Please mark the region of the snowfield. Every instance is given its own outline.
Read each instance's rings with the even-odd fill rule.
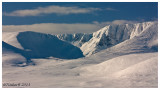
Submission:
[[[109,25],[95,32],[88,34],[84,34],[80,33],[76,34],[61,34],[57,35],[45,34],[34,32],[3,32],[2,63],[2,81],[3,87],[15,87],[38,88],[42,87],[49,88],[64,88],[74,87],[93,88],[95,87],[102,88],[157,88],[158,86],[158,27],[157,22],[146,22],[142,23],[133,24],[115,25]],[[14,85],[10,84],[18,84],[20,83],[30,83],[30,86]],[[4,84],[9,83],[6,85]]]

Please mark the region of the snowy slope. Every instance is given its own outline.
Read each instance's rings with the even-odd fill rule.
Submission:
[[[2,40],[7,43],[12,45],[18,48],[23,49],[23,48],[20,44],[17,39],[17,34],[18,36],[19,32],[2,32]]]
[[[16,53],[11,50],[4,48],[2,48],[3,53],[2,54],[3,59],[2,62],[2,67],[5,68],[11,67],[14,66],[19,66],[26,65],[26,61],[25,57],[24,57],[20,54]]]
[[[137,36],[142,33],[147,29],[153,27],[158,23],[156,22],[145,22],[143,23],[132,24],[116,25],[108,25],[101,29],[97,31],[90,34],[65,34],[55,35],[60,39],[69,42],[76,46],[80,48],[85,56],[89,56],[95,53],[100,51],[101,50],[108,48],[124,41],[130,39],[135,38],[133,37]]]
[[[110,47],[120,43],[126,40],[134,38],[134,37],[139,35],[140,34],[144,31],[151,27],[153,27],[157,24],[153,22],[146,22],[144,23],[133,24],[117,25],[113,25],[109,26],[111,25],[105,27],[98,31],[93,33],[93,38],[89,41],[83,44],[81,48],[82,52],[83,50],[84,55],[90,55],[94,54],[94,53],[99,51]]]
[[[106,61],[99,64],[87,66],[81,68],[82,72],[81,75],[85,77],[90,78],[90,82],[89,80],[88,83],[84,83],[84,87],[85,86],[87,87],[90,85],[85,85],[85,84],[89,84],[94,86],[97,87],[122,87],[120,88],[127,87],[131,87],[129,88],[138,87],[144,88],[151,87],[157,87],[158,83],[158,54],[156,53],[145,53],[141,54],[131,54],[117,57],[112,59],[106,60]]]
[[[133,66],[138,64],[142,62],[144,62],[151,59],[155,59],[155,60],[159,58],[155,57],[158,55],[155,53],[151,53],[147,54],[133,54],[120,56],[112,59],[110,59],[99,64],[89,66],[85,67],[82,68],[85,69],[86,72],[87,70],[87,74],[93,75],[97,75],[97,74],[92,74],[94,73],[98,73],[99,76],[100,75],[104,75],[104,74],[108,75],[112,74],[116,72],[120,72],[122,70],[128,69],[128,67],[133,67]],[[122,74],[128,73],[126,72]],[[134,72],[133,69],[132,71]],[[135,58],[136,56],[136,60]],[[153,62],[155,62],[154,60]],[[89,72],[91,73],[88,73]]]
[[[52,35],[33,32],[23,32],[19,33],[16,37],[15,42],[9,42],[9,44],[5,43],[5,48],[3,45],[3,70],[2,74],[3,78],[3,83],[9,83],[7,82],[16,83],[22,83],[26,82],[31,84],[31,86],[24,86],[27,87],[88,87],[113,87],[111,88],[119,87],[123,88],[125,87],[136,88],[141,87],[145,88],[158,87],[158,44],[158,27],[157,22],[145,22],[143,23],[132,24],[118,25],[111,25],[107,26],[96,32],[89,34],[70,34]],[[70,44],[66,44],[73,47],[77,46],[75,51],[67,51],[76,54],[77,50],[82,50],[81,54],[82,56],[82,52],[89,57],[85,57],[76,59],[72,59],[68,60],[61,58],[62,59],[52,58],[31,58],[31,61],[35,63],[35,65],[26,65],[26,58],[21,54],[13,50],[15,49],[22,50],[28,53],[31,51],[36,51],[40,49],[46,53],[48,49],[54,49],[55,41],[57,41],[65,44],[69,42]],[[18,41],[24,49],[15,48]],[[2,86],[5,87],[25,87],[23,86]],[[47,41],[47,44],[43,43]],[[8,49],[13,47],[14,49]],[[7,36],[5,39],[7,40]],[[64,47],[60,45],[58,46]],[[80,49],[76,49],[79,47]]]
[[[113,87],[111,88],[122,87],[120,88],[128,87],[132,88],[132,87],[136,88],[141,87],[149,88],[154,87],[155,89],[158,85],[158,75],[157,68],[158,68],[157,64],[158,58],[157,60],[158,54],[156,53],[145,53],[141,54],[133,54],[118,57],[111,59],[106,60],[106,61],[99,64],[95,62],[93,59],[94,64],[84,63],[90,60],[88,59],[81,59],[66,61],[58,61],[54,59],[35,59],[32,61],[36,62],[36,66],[30,66],[21,68],[19,67],[13,67],[7,68],[3,67],[3,83],[11,82],[14,83],[24,82],[28,82],[32,85],[30,86],[25,86],[28,87],[47,87],[78,87],[107,87]],[[105,57],[101,57],[101,59],[105,59]],[[139,57],[136,60],[135,57]],[[131,58],[131,63],[130,61]]]

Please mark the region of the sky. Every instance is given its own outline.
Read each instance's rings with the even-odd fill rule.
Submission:
[[[153,21],[158,19],[158,3],[156,2],[2,2],[2,31],[5,32],[9,31],[13,32],[18,31],[32,31],[49,33],[53,33],[57,34],[62,33],[90,33],[98,30],[106,25],[111,24],[120,24],[131,23],[149,21]]]

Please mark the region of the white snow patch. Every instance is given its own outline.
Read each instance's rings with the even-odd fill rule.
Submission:
[[[3,41],[18,48],[23,49],[24,49],[20,44],[17,39],[17,34],[18,36],[19,32],[2,32],[2,41]]]

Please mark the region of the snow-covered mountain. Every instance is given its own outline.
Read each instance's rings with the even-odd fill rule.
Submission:
[[[83,33],[75,34],[63,34],[55,35],[60,39],[66,41],[80,48],[85,56],[89,56],[95,53],[105,49],[111,47],[124,41],[127,40],[131,39],[139,35],[148,29],[153,28],[151,27],[156,27],[157,29],[157,22],[146,22],[142,23],[132,24],[114,25],[108,25],[101,29],[97,31],[90,34],[81,34]]]
[[[17,33],[17,32],[12,33],[8,33],[4,32],[3,35],[3,41],[20,49],[30,49],[34,51],[36,51],[32,53],[38,52],[38,55],[34,55],[37,56],[41,56],[45,54],[40,54],[41,51],[44,52],[42,51],[44,50],[39,51],[42,46],[45,51],[45,49],[51,52],[47,52],[48,54],[53,52],[55,49],[58,53],[59,50],[56,50],[58,48],[52,48],[59,45],[64,48],[65,45],[66,47],[66,48],[61,51],[65,52],[63,50],[69,50],[73,53],[73,49],[66,49],[68,48],[67,44],[68,45],[78,49],[74,49],[76,50],[81,49],[81,51],[74,51],[77,53],[82,51],[83,53],[83,55],[80,54],[76,57],[89,56],[102,50],[109,48],[127,40],[132,40],[133,42],[134,38],[135,38],[146,32],[150,32],[155,34],[150,37],[150,39],[147,39],[148,37],[145,38],[148,40],[150,40],[150,43],[146,43],[149,45],[143,44],[148,48],[153,46],[152,44],[154,43],[154,49],[158,50],[157,49],[158,45],[157,37],[158,37],[156,30],[157,32],[158,25],[157,27],[157,22],[145,22],[143,23],[132,24],[114,25],[108,25],[101,29],[95,32],[89,34],[85,33],[67,34],[61,34],[55,35],[45,34],[34,32],[29,31],[25,32],[21,32]],[[62,44],[58,44],[58,42],[62,42],[66,44],[64,45]],[[48,55],[44,55],[47,56],[52,56],[52,54]],[[36,46],[38,49],[34,50]],[[61,57],[57,55],[56,55],[54,56]],[[156,40],[151,40],[152,38]]]
[[[92,34],[82,33],[77,33],[73,34],[59,34],[54,36],[56,36],[60,39],[64,41],[66,41],[78,47],[81,47],[84,43],[89,41],[93,36]]]
[[[26,32],[19,32],[18,34],[16,33],[12,33],[14,34],[9,37],[13,37],[14,35],[14,38],[8,39],[4,39],[3,43],[3,48],[11,49],[13,51],[17,53],[21,53],[22,55],[28,59],[33,58],[44,58],[53,57],[65,59],[73,59],[83,57],[83,53],[82,52],[79,48],[71,44],[58,39],[58,38],[52,35],[46,34],[35,32],[28,31]],[[4,36],[9,34],[7,33],[5,33]],[[19,44],[16,43],[18,42]],[[12,43],[13,42],[15,43]],[[24,48],[21,48],[22,47]]]
[[[101,29],[95,32],[87,34],[86,33],[66,34],[61,34],[57,35],[34,32],[29,31],[25,32],[3,32],[2,50],[2,65],[3,73],[2,71],[3,81],[3,87],[25,87],[23,86],[5,86],[4,83],[13,83],[28,82],[32,85],[28,87],[53,87],[103,87],[113,87],[111,88],[120,87],[122,88],[127,87],[135,87],[133,88],[141,87],[148,88],[154,87],[158,87],[158,26],[157,22],[146,22],[142,23],[133,24],[115,25],[108,25]]]

